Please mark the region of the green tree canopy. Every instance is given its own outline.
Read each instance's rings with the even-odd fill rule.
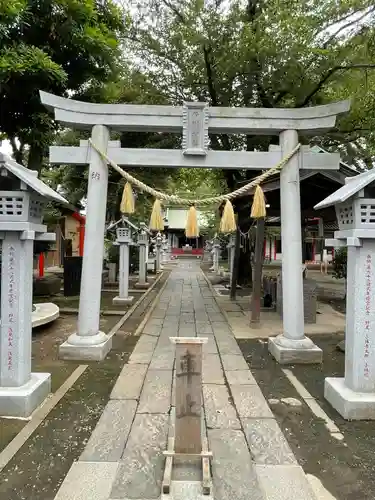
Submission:
[[[342,146],[347,159],[355,162],[360,160],[369,166],[372,162],[374,153],[375,67],[375,8],[371,0],[294,0],[282,2],[278,0],[232,0],[228,2],[217,0],[187,0],[183,2],[176,0],[145,0],[134,14],[134,7],[128,11],[132,18],[132,25],[127,41],[127,52],[133,55],[134,64],[169,101],[179,105],[183,100],[202,99],[215,106],[281,107],[300,107],[322,104],[345,98],[353,98],[352,112],[341,119],[336,130],[313,140],[328,148]],[[255,136],[238,137],[211,137],[211,147],[227,149],[245,148],[249,150],[267,148],[272,138]],[[244,175],[238,172],[227,172],[227,182],[232,185]]]
[[[110,80],[116,72],[120,56],[119,41],[124,32],[126,23],[121,11],[113,0],[100,1],[92,0],[0,0],[0,133],[11,142],[16,160],[38,170],[41,168],[42,158],[47,145],[51,143],[56,128],[50,116],[40,102],[38,91],[43,90],[66,96],[73,95],[77,98],[85,98],[90,92],[90,87],[96,87],[98,82],[104,82]]]
[[[339,120],[337,128],[322,136],[311,138],[300,137],[301,142],[319,144],[328,149],[340,149],[345,160],[361,167],[371,167],[374,159],[375,63],[375,6],[371,0],[292,0],[288,1],[270,0],[146,0],[134,8],[134,2],[124,0],[125,5],[130,4],[128,12],[132,20],[126,43],[127,54],[132,57],[133,65],[168,102],[176,105],[188,100],[203,100],[214,106],[253,107],[284,107],[295,108],[323,104],[347,98],[353,99],[351,112]],[[213,149],[236,150],[267,150],[270,144],[278,141],[277,137],[218,135],[210,135],[210,145]],[[241,182],[251,179],[258,172],[248,171],[223,170],[227,190],[233,190]],[[251,225],[249,200],[245,198],[237,201],[236,205],[241,229],[246,232]],[[251,271],[249,255],[243,255],[241,277]]]

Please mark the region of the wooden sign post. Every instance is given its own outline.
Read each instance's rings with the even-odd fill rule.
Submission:
[[[167,456],[163,484],[163,493],[169,493],[174,457],[183,458],[190,458],[199,457],[202,461],[202,476],[203,494],[209,495],[211,490],[210,485],[210,470],[209,457],[213,455],[208,450],[207,439],[202,437],[202,345],[207,342],[208,338],[188,337],[170,337],[171,342],[176,343],[176,382],[175,386],[176,402],[175,435],[173,439],[168,442],[168,450],[163,453]]]

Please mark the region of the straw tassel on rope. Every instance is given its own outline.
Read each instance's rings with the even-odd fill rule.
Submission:
[[[252,207],[251,212],[251,217],[254,218],[264,218],[266,215],[266,206],[264,194],[262,189],[259,184],[258,186],[257,184],[256,189],[254,195]]]
[[[153,207],[150,219],[149,229],[153,231],[163,231],[164,229],[164,222],[162,212],[162,207],[160,199],[156,198]]]
[[[236,222],[233,206],[230,200],[228,198],[225,203],[220,223],[220,226],[219,231],[222,233],[230,233],[235,232],[237,227]]]
[[[123,192],[120,206],[120,210],[122,214],[131,214],[135,212],[134,196],[131,184],[128,182],[126,182]]]
[[[197,216],[197,212],[195,206],[196,205],[192,205],[189,210],[187,216],[186,226],[185,230],[185,234],[187,238],[195,238],[199,237],[199,230]]]

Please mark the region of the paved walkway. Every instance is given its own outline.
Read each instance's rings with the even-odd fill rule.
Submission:
[[[73,464],[54,500],[148,500],[160,498],[164,464],[162,452],[166,449],[168,434],[173,433],[174,398],[173,382],[174,374],[174,347],[169,341],[170,336],[195,336],[208,337],[209,341],[204,345],[203,368],[204,433],[208,436],[209,447],[213,453],[212,466],[214,499],[222,500],[317,500],[306,477],[296,460],[255,380],[252,375],[232,333],[214,298],[197,262],[183,261],[172,272],[156,306],[128,362],[124,367],[112,392],[111,397],[80,459]],[[187,500],[210,498],[201,496],[198,471],[187,466],[174,469],[172,495],[164,498]]]

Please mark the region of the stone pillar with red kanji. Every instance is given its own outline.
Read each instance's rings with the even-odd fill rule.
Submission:
[[[375,402],[375,342],[373,338],[373,334],[375,327],[375,240],[365,239],[361,241],[354,241],[353,247],[348,245],[347,282],[347,304],[345,364],[345,384],[348,388],[357,393],[373,393]]]
[[[10,158],[0,153],[0,227],[1,253],[1,311],[0,334],[0,416],[21,417],[29,417],[49,394],[51,386],[51,377],[49,373],[32,372],[32,307],[33,285],[33,259],[34,241],[55,241],[56,234],[47,233],[47,228],[42,222],[45,203],[52,201],[67,204],[66,200],[39,179],[37,173],[27,169]]]

